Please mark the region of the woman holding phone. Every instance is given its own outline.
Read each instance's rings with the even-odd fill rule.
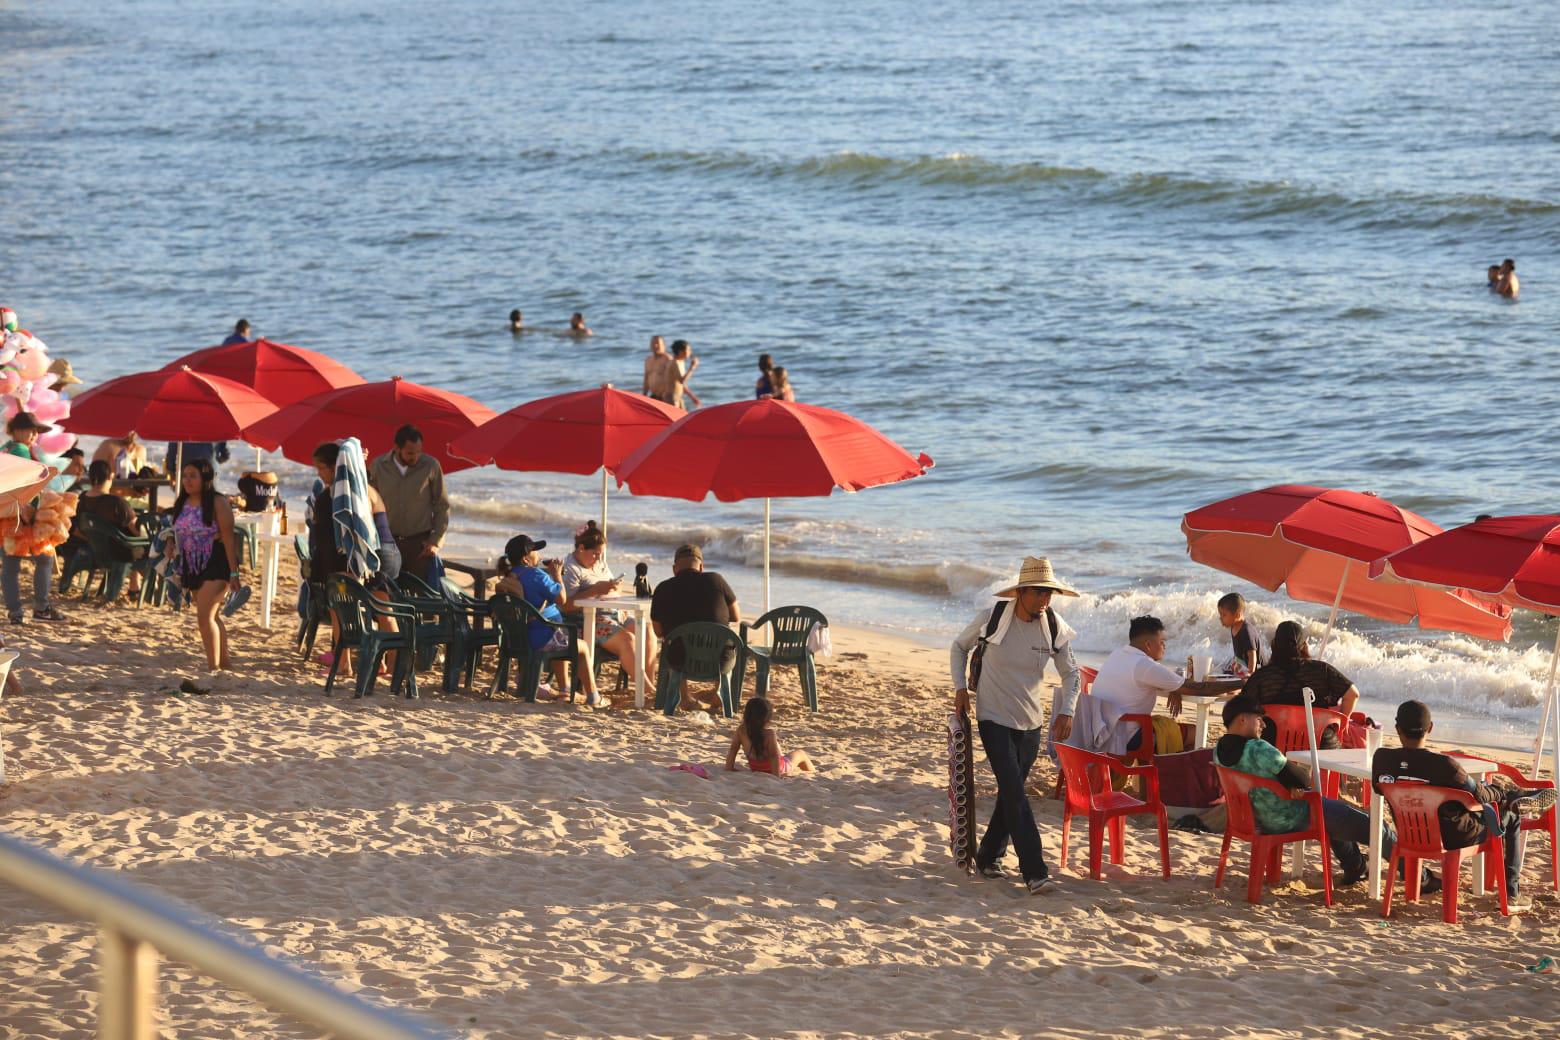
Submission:
[[[576,532],[573,552],[564,560],[561,582],[569,600],[616,595],[623,591],[624,575],[613,575],[605,559],[605,536],[593,520]],[[596,645],[617,657],[630,684],[634,683],[635,639],[640,638],[633,616],[623,617],[618,611],[598,608],[595,612],[596,631],[594,635]],[[653,634],[646,633],[646,672],[653,677],[656,671],[656,646]],[[571,608],[571,612],[578,613],[583,608]]]

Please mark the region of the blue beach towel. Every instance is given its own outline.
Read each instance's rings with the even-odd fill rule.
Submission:
[[[332,520],[336,543],[346,560],[349,574],[365,582],[380,570],[379,551],[381,543],[373,519],[365,464],[360,442],[354,437],[341,442],[332,488]]]

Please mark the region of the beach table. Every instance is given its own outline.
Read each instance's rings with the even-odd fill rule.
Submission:
[[[1380,854],[1383,831],[1384,801],[1375,785],[1371,783],[1369,839],[1367,858],[1368,895],[1371,901],[1380,902],[1382,877]],[[1318,760],[1321,768],[1370,782],[1370,753],[1366,748],[1323,750],[1318,751]],[[1459,757],[1458,762],[1470,776],[1480,776],[1498,770],[1496,763],[1485,760]],[[1488,894],[1484,883],[1483,854],[1474,859],[1473,871],[1476,894]],[[1304,867],[1304,847],[1308,842],[1295,842],[1291,860],[1291,874],[1298,874]],[[1311,757],[1309,749],[1287,752],[1289,760],[1309,765]],[[1331,855],[1330,849],[1322,849],[1321,855]]]
[[[292,537],[280,533],[281,510],[269,510],[261,512],[234,511],[234,525],[250,528],[254,535],[261,572],[260,624],[264,628],[271,629],[271,613],[278,580],[281,546],[292,542]]]
[[[1241,690],[1244,684],[1244,679],[1231,677],[1227,691],[1209,695],[1182,694],[1183,705],[1191,705],[1194,709],[1194,733],[1193,746],[1186,750],[1198,750],[1207,745],[1211,713],[1214,705],[1220,705]]]
[[[174,482],[171,477],[160,477],[156,478],[142,478],[114,479],[110,490],[117,491],[127,490],[137,492],[146,491],[148,495],[148,507],[154,513],[158,512],[158,499],[160,489],[165,487],[174,488]]]
[[[487,582],[500,573],[494,561],[452,558],[441,556],[440,558],[446,568],[473,577],[473,597],[479,601],[487,599]]]
[[[597,609],[610,609],[634,614],[636,621],[634,702],[636,708],[643,708],[645,696],[646,651],[651,622],[650,615],[651,599],[626,594],[576,599],[571,602],[583,609],[583,629],[582,642],[585,648],[586,668],[593,671],[595,650],[595,614]]]

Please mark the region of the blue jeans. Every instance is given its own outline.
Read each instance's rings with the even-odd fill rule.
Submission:
[[[982,720],[978,724],[981,740],[998,787],[997,802],[976,854],[977,866],[983,868],[999,862],[1005,854],[1010,839],[1017,854],[1022,875],[1026,881],[1048,877],[1049,872],[1045,863],[1040,835],[1025,789],[1027,777],[1038,755],[1042,741],[1042,730],[1016,730],[994,722]]]
[[[1514,811],[1502,806],[1498,809],[1487,805],[1481,809],[1486,834],[1494,833],[1502,838],[1505,863],[1505,883],[1508,900],[1515,899],[1519,896],[1519,881],[1523,847],[1520,837],[1520,819]]]
[[[1366,862],[1361,846],[1369,846],[1369,814],[1339,799],[1322,798],[1323,815],[1330,846],[1341,867],[1347,872],[1358,874],[1363,873]],[[1383,861],[1389,862],[1395,843],[1395,832],[1390,823],[1384,819],[1381,855]]]
[[[23,613],[20,585],[20,568],[23,557],[5,555],[0,567],[0,587],[8,613],[14,616]],[[55,561],[53,553],[31,557],[33,565],[34,612],[49,609]]]

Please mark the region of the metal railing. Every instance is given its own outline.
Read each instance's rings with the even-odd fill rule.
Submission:
[[[219,930],[214,923],[171,900],[98,869],[72,863],[0,831],[0,879],[98,925],[100,951],[99,1040],[153,1040],[159,953],[251,995],[265,1004],[332,1033],[339,1040],[436,1040],[440,1036],[396,1011],[376,1007]]]

